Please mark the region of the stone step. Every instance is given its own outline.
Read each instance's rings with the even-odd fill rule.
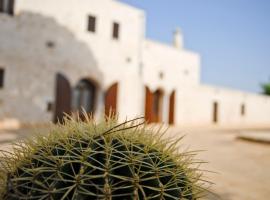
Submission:
[[[239,139],[250,141],[262,143],[265,143],[270,144],[270,132],[243,132],[238,135],[237,136],[238,140]]]

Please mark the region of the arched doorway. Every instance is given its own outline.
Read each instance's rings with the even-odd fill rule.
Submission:
[[[85,112],[89,114],[93,114],[95,110],[96,96],[97,88],[96,90],[96,86],[91,80],[85,79],[83,79],[79,81],[74,90],[73,95],[73,103],[72,101],[73,112],[74,112],[78,113],[81,118],[83,118],[83,112]]]
[[[162,115],[163,99],[163,92],[160,89],[156,90],[153,94],[153,102],[152,106],[153,118],[153,122],[157,122],[157,123],[162,121]]]
[[[117,101],[118,87],[118,83],[115,83],[106,91],[105,96],[105,114],[107,117],[116,115],[117,113]]]
[[[169,103],[169,124],[172,125],[174,124],[175,120],[174,121],[175,109],[175,91],[173,91],[170,96]]]
[[[145,104],[145,118],[148,123],[150,123],[154,122],[158,123],[162,121],[162,116],[163,98],[163,93],[161,89],[156,90],[155,92],[151,92],[151,91],[146,85],[145,89],[146,93]]]
[[[59,73],[56,76],[56,84],[55,97],[54,116],[54,120],[53,118],[54,123],[63,123],[64,121],[65,114],[71,115],[71,89],[70,84],[67,78],[63,75]]]

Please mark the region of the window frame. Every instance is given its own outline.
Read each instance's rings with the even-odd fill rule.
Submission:
[[[112,38],[115,40],[119,40],[120,38],[120,23],[116,21],[113,21],[112,28]]]
[[[87,18],[87,31],[91,33],[96,33],[97,29],[97,17],[91,14],[89,14]]]

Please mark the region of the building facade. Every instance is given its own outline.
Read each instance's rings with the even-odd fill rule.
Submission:
[[[200,84],[200,54],[186,50],[183,44],[183,36],[180,30],[175,31],[172,45],[164,44],[146,39],[145,35],[146,15],[144,11],[113,0],[0,0],[0,120],[12,119],[24,123],[39,123],[62,120],[64,113],[83,112],[81,108],[99,118],[110,113],[118,113],[121,119],[130,118],[137,116],[145,116],[147,121],[157,123],[161,122],[178,125],[239,124],[270,124],[270,97]]]

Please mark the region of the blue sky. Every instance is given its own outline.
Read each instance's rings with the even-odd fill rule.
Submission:
[[[261,92],[260,83],[270,81],[270,0],[120,0],[122,1],[145,10],[147,14],[147,30],[146,37],[166,43],[171,43],[172,39],[172,33],[175,27],[180,27],[184,34],[185,44],[186,48],[200,53],[202,57],[202,66],[201,79],[203,83],[212,84],[254,92]]]

